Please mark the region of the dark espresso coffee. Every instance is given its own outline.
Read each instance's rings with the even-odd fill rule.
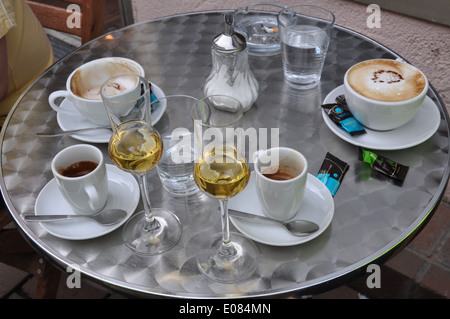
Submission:
[[[62,169],[59,173],[64,176],[67,177],[80,177],[88,174],[94,170],[98,165],[97,163],[90,161],[81,161],[76,163],[75,163],[66,168]]]
[[[294,178],[296,176],[293,176],[287,173],[282,172],[279,170],[278,169],[275,173],[267,174],[265,174],[263,173],[264,176],[270,179],[277,180],[289,180]]]

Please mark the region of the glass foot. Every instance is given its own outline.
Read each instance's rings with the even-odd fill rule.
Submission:
[[[240,281],[247,278],[255,271],[259,258],[259,253],[257,248],[251,240],[238,233],[230,233],[231,242],[228,245],[222,246],[222,232],[208,239],[201,245],[197,255],[197,266],[206,277],[213,281],[225,283],[232,283]]]
[[[182,232],[181,224],[177,216],[170,212],[162,209],[154,208],[152,212],[159,223],[160,227],[154,230],[145,230],[144,227],[146,221],[144,212],[140,212],[131,217],[124,226],[123,233],[123,239],[126,245],[137,254],[147,256],[158,255],[172,248],[180,239]]]

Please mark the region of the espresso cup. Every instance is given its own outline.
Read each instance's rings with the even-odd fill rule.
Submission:
[[[101,151],[97,147],[86,144],[78,144],[66,148],[60,151],[53,159],[51,165],[52,172],[58,187],[64,197],[73,209],[75,213],[89,215],[97,213],[103,209],[106,205],[108,194],[108,181],[104,157]]]
[[[269,217],[283,221],[293,218],[297,213],[303,201],[307,180],[307,172],[308,166],[307,161],[303,154],[293,149],[284,147],[280,147],[256,152],[254,159],[255,182],[258,198],[265,215]]]
[[[397,60],[379,59],[374,59],[361,62],[351,67],[346,73],[344,77],[344,92],[347,104],[349,109],[358,122],[370,129],[383,131],[395,129],[409,122],[418,112],[426,96],[428,89],[428,82],[424,74],[412,65]]]
[[[68,116],[81,117],[99,125],[111,125],[105,109],[100,93],[100,88],[105,81],[115,76],[122,74],[136,74],[141,76],[145,75],[143,67],[135,61],[126,58],[116,57],[109,57],[91,61],[80,66],[71,73],[66,82],[66,90],[61,90],[51,93],[49,97],[49,104],[55,111],[63,113]],[[72,102],[76,110],[74,111],[62,108],[55,102],[59,98],[65,98]],[[116,89],[118,94],[123,94],[131,90],[135,89],[135,85],[128,83],[120,83]]]

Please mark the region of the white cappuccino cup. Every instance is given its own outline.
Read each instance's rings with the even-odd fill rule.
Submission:
[[[100,89],[105,81],[115,76],[122,74],[136,74],[143,77],[145,74],[143,67],[135,61],[126,58],[118,57],[109,57],[91,61],[80,66],[71,73],[66,82],[66,90],[61,90],[51,93],[49,97],[49,105],[56,111],[71,116],[84,118],[98,125],[110,125],[110,121],[106,112],[100,93]],[[74,111],[62,108],[55,101],[59,98],[65,98],[72,102],[76,110]],[[131,84],[126,83],[117,90],[119,95],[128,90],[132,90],[135,86]]]
[[[346,73],[344,77],[344,88],[346,101],[349,109],[357,121],[366,127],[370,129],[383,131],[395,129],[407,123],[416,115],[422,104],[426,96],[428,89],[428,82],[424,74],[412,65],[397,60],[379,59],[374,59],[361,62],[351,67]]]

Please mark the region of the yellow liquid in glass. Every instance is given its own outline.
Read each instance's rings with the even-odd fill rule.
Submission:
[[[159,135],[155,132],[143,121],[130,121],[119,126],[117,133],[112,135],[109,145],[109,154],[111,158],[119,168],[131,172],[138,173],[142,173],[151,169],[157,164],[161,157],[163,148]]]
[[[197,185],[202,191],[215,198],[222,199],[233,197],[244,189],[248,182],[250,175],[249,169],[245,159],[237,159],[235,151],[229,150],[214,150],[206,154],[194,167],[194,178]]]

